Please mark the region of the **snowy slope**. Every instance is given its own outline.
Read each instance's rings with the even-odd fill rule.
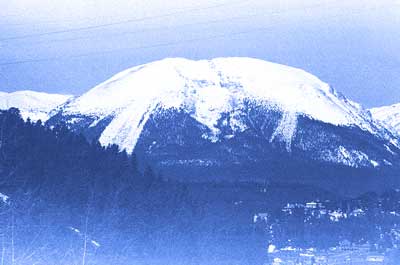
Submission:
[[[152,113],[160,110],[174,108],[183,110],[200,123],[208,127],[213,133],[207,137],[212,141],[218,141],[220,132],[216,126],[222,113],[234,112],[242,107],[247,100],[252,100],[284,112],[283,118],[270,140],[279,137],[285,141],[289,150],[296,127],[298,116],[305,115],[317,120],[335,125],[356,126],[373,134],[381,133],[379,126],[373,123],[369,114],[358,105],[335,92],[331,87],[314,76],[302,70],[261,60],[248,58],[221,58],[210,60],[193,61],[179,58],[174,58],[154,62],[129,69],[118,74],[67,104],[63,109],[63,115],[82,115],[94,118],[91,127],[107,117],[112,117],[111,121],[100,136],[100,142],[105,145],[113,143],[131,152],[135,146],[144,126]],[[237,131],[244,130],[246,126],[238,120],[233,129]]]
[[[21,115],[25,120],[29,117],[33,121],[41,120],[44,121],[48,120],[50,117],[50,112],[59,106],[63,104],[68,100],[73,97],[69,95],[51,94],[31,91],[18,91],[10,93],[0,92],[0,109],[8,109],[12,107],[20,109]]]
[[[372,114],[373,118],[379,121],[383,124],[388,127],[388,129],[399,135],[400,135],[400,103],[398,104],[393,104],[395,105],[381,107],[370,109],[370,111]]]

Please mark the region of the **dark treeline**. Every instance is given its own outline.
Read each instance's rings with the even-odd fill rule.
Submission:
[[[253,232],[251,224],[251,213],[242,211],[242,217],[235,211],[231,198],[212,201],[201,186],[195,196],[192,192],[194,185],[190,188],[184,184],[161,179],[150,167],[142,166],[143,170],[139,170],[135,155],[129,156],[124,152],[120,152],[117,146],[102,147],[98,142],[90,143],[82,136],[71,133],[67,128],[62,126],[50,128],[41,123],[23,122],[16,108],[0,112],[0,191],[4,199],[0,204],[1,224],[0,253],[5,264],[142,264],[202,264],[205,260],[209,264],[221,264],[235,260],[240,264],[255,264],[257,258],[255,253],[263,253],[261,248],[264,246]],[[217,185],[213,185],[215,194]]]
[[[399,191],[382,196],[368,194],[353,200],[341,198],[334,194],[313,187],[298,184],[260,183],[245,183],[211,182],[198,183],[170,181],[166,175],[161,177],[141,158],[120,151],[117,146],[102,147],[98,142],[88,142],[83,136],[72,133],[64,126],[50,128],[39,122],[23,121],[16,108],[0,112],[0,265],[29,265],[33,264],[86,265],[171,264],[178,265],[213,264],[246,265],[268,264],[267,248],[270,243],[284,248],[289,242],[310,248],[314,242],[325,247],[334,246],[345,238],[355,243],[379,243],[381,235],[390,236],[397,231]],[[324,211],[339,211],[350,215],[356,209],[363,209],[364,216],[332,222],[328,214],[321,216],[320,208],[309,211],[296,206],[289,215],[281,210],[287,203],[300,204],[316,200],[324,203]]]
[[[49,128],[43,125],[40,121],[36,123],[25,122],[20,118],[18,109],[12,109],[1,112],[0,127],[0,159],[1,163],[0,168],[3,188],[14,190],[20,188],[45,197],[53,202],[72,202],[80,204],[88,201],[90,196],[99,196],[106,195],[121,188],[132,188],[144,190],[149,188],[157,180],[150,168],[145,172],[146,176],[139,172],[135,156],[128,156],[125,151],[120,152],[117,146],[113,145],[106,148],[101,146],[98,142],[89,143],[83,136],[72,133],[64,126]]]

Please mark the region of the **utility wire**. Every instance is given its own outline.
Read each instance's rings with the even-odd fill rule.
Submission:
[[[76,23],[77,22],[94,21],[107,18],[108,17],[101,17],[95,16],[97,17],[87,17],[72,19],[66,19],[68,18],[60,19],[46,20],[38,21],[34,23],[26,23],[21,22],[11,23],[6,23],[0,24],[0,26],[5,27],[10,27],[27,26],[25,25],[34,26],[48,24],[57,24],[67,22],[72,22]],[[176,11],[185,11],[189,9],[198,8],[202,8],[205,6],[203,5],[197,5],[195,6],[188,6],[180,8],[175,8]],[[13,17],[22,16],[20,15],[8,15],[6,16],[0,16],[0,19],[8,17]],[[229,4],[235,4],[238,2],[232,2]],[[241,2],[245,2],[247,1],[243,1]]]
[[[217,34],[208,36],[189,39],[179,41],[175,41],[151,45],[147,45],[127,48],[123,48],[93,52],[85,53],[63,57],[57,57],[34,59],[17,61],[0,63],[0,66],[6,66],[20,64],[33,63],[40,62],[55,61],[69,59],[74,59],[93,56],[100,55],[104,55],[124,51],[130,51],[146,49],[157,48],[172,46],[200,41],[216,39],[236,36],[240,36],[240,35],[253,33],[266,31],[267,30],[273,29],[273,27],[264,27],[250,30],[235,32],[224,34]]]
[[[105,37],[120,36],[142,33],[150,31],[156,31],[174,28],[183,27],[188,27],[193,26],[214,24],[219,23],[237,20],[249,18],[253,18],[258,15],[254,14],[252,15],[240,16],[227,18],[223,19],[218,19],[185,24],[177,25],[172,27],[166,26],[152,28],[142,29],[131,31],[120,32],[99,36],[84,36],[67,38],[63,38],[31,42],[27,43],[31,46],[37,44],[47,44],[60,42],[81,40],[92,39],[101,39]],[[269,15],[277,15],[284,14],[290,12],[308,9],[314,9],[322,6],[325,7],[330,7],[325,4],[318,4],[320,5],[315,5],[298,8],[294,8],[269,12],[263,12],[262,15],[263,17]],[[11,45],[15,45],[14,43]]]
[[[192,23],[182,24],[171,26],[165,26],[149,28],[135,30],[133,31],[128,31],[113,33],[105,35],[85,36],[66,38],[61,38],[48,40],[44,40],[26,43],[21,44],[27,44],[30,46],[38,44],[49,44],[53,43],[70,41],[83,40],[103,39],[105,37],[115,37],[129,35],[142,33],[146,33],[152,31],[158,31],[167,30],[173,28],[177,28],[206,25],[214,24],[250,18],[247,14],[246,16],[242,16],[232,17],[224,19],[218,19],[198,22]],[[11,44],[15,47],[15,42]],[[256,17],[255,16],[250,17]]]
[[[140,50],[145,49],[165,47],[194,42],[206,40],[209,40],[234,36],[251,33],[263,31],[271,29],[273,27],[264,27],[266,28],[261,28],[239,32],[235,32],[227,34],[219,34],[203,37],[188,39],[179,41],[175,41],[150,45],[139,46],[135,47],[106,50],[102,51],[85,53],[64,57],[56,57],[36,59],[0,63],[0,66],[5,66],[19,64],[33,63],[38,62],[55,61],[63,59],[73,59],[85,57],[89,57],[95,55],[103,55],[121,51]]]
[[[39,33],[30,34],[15,36],[14,37],[0,38],[0,41],[8,41],[24,39],[35,37],[39,37],[65,33],[78,32],[97,29],[110,27],[120,25],[137,22],[139,22],[156,19],[170,17],[185,13],[190,12],[202,11],[226,6],[238,3],[244,3],[250,0],[245,1],[241,0],[243,1],[239,1],[227,2],[208,6],[202,7],[190,8],[173,12],[161,14],[160,15],[144,17],[140,18],[136,18],[101,24],[89,26],[72,28],[68,29],[51,31]]]
[[[272,26],[267,27],[263,27],[247,30],[228,33],[211,35],[210,36],[194,38],[183,40],[161,43],[150,45],[146,45],[140,46],[115,49],[91,52],[68,56],[64,56],[44,58],[23,60],[7,62],[0,63],[0,66],[6,66],[22,64],[42,62],[63,60],[68,59],[74,59],[100,55],[112,54],[112,53],[124,51],[130,51],[146,49],[166,47],[178,45],[188,43],[207,40],[218,39],[222,38],[231,37],[260,32],[266,31],[275,28]],[[356,12],[352,12],[353,14],[360,13],[370,10],[374,10],[378,8],[371,8]]]

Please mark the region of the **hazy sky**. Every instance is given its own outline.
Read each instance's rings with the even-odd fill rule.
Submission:
[[[169,1],[153,0],[139,1],[117,0],[0,0],[0,91],[12,91],[26,89],[79,95],[114,74],[129,67],[167,57],[183,57],[199,59],[228,56],[249,56],[298,67],[317,75],[350,98],[370,107],[400,102],[400,0],[332,1],[321,1],[220,0],[191,0]]]

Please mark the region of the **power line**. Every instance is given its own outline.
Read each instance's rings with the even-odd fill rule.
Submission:
[[[34,24],[30,23],[16,23],[0,24],[0,26],[12,26],[10,27],[24,26],[28,25],[30,26],[34,26],[46,24],[55,24],[65,22],[75,22],[91,21],[96,20],[101,18],[103,19],[106,17],[84,17],[86,18],[69,19],[63,18],[65,19],[60,19],[54,20],[56,19],[50,20],[44,20],[35,22]],[[194,6],[190,7],[177,8],[174,10],[181,11],[186,11],[187,9],[198,8],[202,8],[205,6]],[[20,15],[7,15],[9,16],[4,16],[4,18],[9,17],[13,17],[22,16]],[[230,4],[234,4],[237,2],[233,2]],[[3,18],[0,15],[0,19]]]
[[[275,28],[270,26],[268,27],[263,27],[247,30],[241,31],[222,34],[217,34],[208,36],[176,41],[161,43],[150,45],[146,45],[134,47],[123,48],[115,49],[84,53],[75,55],[44,58],[23,60],[18,61],[6,62],[0,63],[0,66],[6,66],[22,64],[42,62],[55,61],[69,59],[74,59],[87,57],[99,55],[104,55],[124,51],[130,51],[157,48],[173,46],[188,43],[207,40],[238,36],[242,35],[247,34],[266,31]],[[371,8],[362,11],[374,10],[379,8]],[[352,12],[353,14],[362,12]]]
[[[100,39],[106,37],[111,37],[128,35],[140,33],[145,33],[151,31],[158,31],[172,28],[168,26],[161,26],[163,27],[158,27],[142,29],[133,31],[120,32],[108,34],[105,36],[100,35],[92,36],[86,36],[66,38],[54,39],[50,40],[46,40],[34,42],[28,42],[29,46],[37,44],[47,44],[57,42],[74,41],[79,40],[96,39]],[[176,25],[172,27],[177,28],[194,26],[203,25],[215,24],[225,22],[236,20],[245,19],[250,18],[247,14],[246,16],[242,16],[232,17],[224,19],[220,19],[191,23]],[[12,45],[15,46],[14,42]]]
[[[91,30],[109,27],[126,24],[135,22],[139,22],[156,19],[174,16],[188,12],[193,12],[207,10],[222,7],[233,4],[240,3],[248,2],[250,0],[244,1],[239,1],[229,2],[202,7],[190,8],[169,13],[162,14],[155,16],[151,16],[139,18],[130,19],[107,23],[89,26],[72,28],[68,29],[61,30],[51,31],[40,33],[29,34],[5,38],[1,38],[0,41],[6,41],[17,40],[35,37],[39,37],[57,34],[76,32]]]
[[[35,25],[33,26],[48,24],[54,24],[66,22],[75,22],[90,21],[95,20],[100,18],[98,17],[90,17],[92,18],[87,17],[89,18],[73,19],[54,20],[40,21],[33,23],[35,24],[23,22],[11,23],[1,23],[0,26],[3,27],[14,27],[25,26],[29,25],[30,26]],[[0,19],[2,18],[1,16]]]
[[[234,32],[226,34],[219,34],[211,35],[206,37],[202,37],[170,42],[162,43],[152,45],[148,45],[126,48],[114,49],[95,52],[84,53],[65,57],[56,57],[35,59],[25,60],[10,62],[0,63],[0,66],[5,66],[21,64],[42,62],[63,60],[68,59],[74,59],[87,57],[99,55],[104,55],[124,51],[129,51],[146,49],[166,47],[173,46],[181,44],[194,42],[208,40],[237,36],[247,34],[253,33],[260,32],[272,29],[274,27],[264,27],[260,28],[238,32]]]
[[[64,57],[57,57],[45,58],[37,59],[25,60],[10,62],[0,63],[0,66],[4,66],[30,63],[51,61],[55,61],[63,59],[73,59],[85,57],[89,57],[95,55],[102,55],[128,50],[138,50],[154,48],[158,48],[172,46],[187,43],[215,39],[246,34],[262,31],[268,30],[273,27],[264,27],[266,28],[261,28],[239,32],[235,32],[227,34],[218,34],[205,37],[202,37],[170,42],[162,43],[151,45],[147,45],[128,48],[124,48],[116,49],[85,53]]]
[[[174,26],[174,28],[181,27],[188,27],[192,26],[213,24],[243,19],[249,18],[253,18],[257,15],[255,14],[251,15],[241,16],[227,18],[223,19],[218,19],[206,21],[184,24]],[[86,36],[66,38],[39,41],[27,43],[31,46],[35,44],[48,44],[56,42],[74,41],[78,40],[93,39],[99,39],[104,38],[103,34],[102,36]],[[120,32],[109,34],[107,34],[107,37],[114,36],[121,36],[140,33],[144,33],[150,31],[155,31],[169,29],[172,27],[164,26],[161,27],[149,28],[140,30]],[[321,6],[326,7],[330,7],[325,4],[318,4],[320,5],[315,5],[298,8],[294,8],[281,10],[270,12],[263,12],[262,14],[263,16],[270,15],[277,15],[295,11],[321,7]]]
[[[0,16],[0,19],[12,17],[16,17],[21,15],[15,14],[10,14],[8,15],[4,15]]]

